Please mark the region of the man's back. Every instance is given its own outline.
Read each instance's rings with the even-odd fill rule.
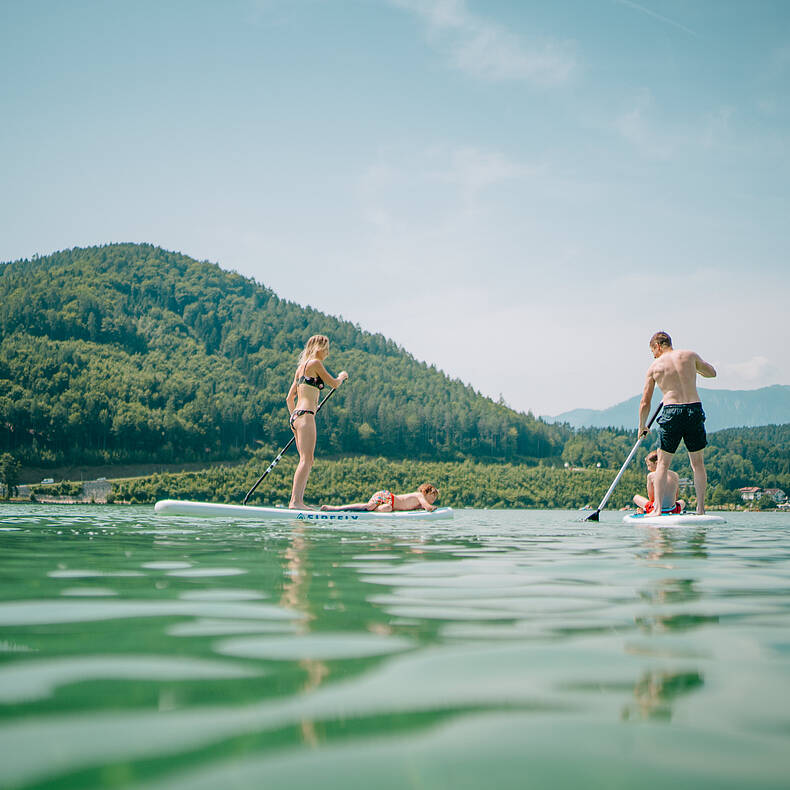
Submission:
[[[707,374],[709,366],[695,352],[687,350],[671,350],[665,352],[652,363],[649,372],[657,385],[663,392],[663,404],[683,404],[700,402],[700,397],[696,385],[696,377],[698,372],[703,375]]]

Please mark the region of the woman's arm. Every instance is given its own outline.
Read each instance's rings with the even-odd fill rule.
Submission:
[[[297,378],[295,374],[293,381],[289,390],[286,397],[286,401],[289,413],[292,413],[295,408],[297,399],[297,383],[296,385]]]
[[[315,376],[317,373],[325,383],[333,388],[339,387],[342,382],[348,378],[348,373],[345,371],[341,371],[336,378],[331,375],[320,360],[314,360],[305,367],[310,369],[310,375]]]

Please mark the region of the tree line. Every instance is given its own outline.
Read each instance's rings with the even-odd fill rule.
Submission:
[[[395,460],[378,457],[357,456],[337,459],[318,459],[311,475],[308,487],[308,501],[318,504],[364,501],[376,490],[385,487],[398,493],[414,490],[423,482],[433,483],[440,491],[439,505],[481,508],[543,508],[572,509],[597,506],[612,482],[613,469],[575,469],[543,465],[531,466],[510,463],[446,462]],[[111,500],[135,504],[151,504],[160,499],[173,498],[239,504],[271,458],[262,452],[259,456],[240,466],[222,466],[195,472],[164,474],[113,482]],[[249,503],[273,506],[287,506],[296,459],[292,456],[284,458],[253,495]],[[646,481],[644,470],[635,465],[629,468],[614,491],[607,507],[613,509],[630,506],[635,493],[645,493]],[[712,507],[742,505],[740,494],[717,482],[710,482],[706,503]],[[680,492],[690,506],[695,504],[693,485]],[[41,487],[40,494],[52,487]]]
[[[386,487],[395,492],[413,491],[423,482],[433,483],[440,491],[439,505],[484,508],[580,508],[588,504],[597,504],[611,482],[611,476],[599,469],[571,472],[562,468],[505,463],[496,464],[471,461],[450,462],[395,460],[378,457],[357,456],[330,460],[318,459],[311,475],[308,488],[308,500],[317,504],[364,501],[376,490]],[[217,502],[240,503],[269,460],[262,454],[244,465],[233,467],[217,467],[197,472],[152,475],[148,477],[113,482],[112,498],[117,501],[146,505],[165,498],[182,498]],[[253,495],[249,504],[287,506],[296,459],[291,456],[285,458]],[[632,471],[619,487],[612,505],[622,506],[642,485],[641,477]]]
[[[790,494],[790,424],[720,430],[708,435],[708,446],[705,451],[706,466],[710,485],[731,492],[746,486],[758,486],[762,488],[780,488]],[[613,469],[621,465],[636,440],[636,431],[630,431],[596,428],[575,430],[566,442],[561,458],[571,466],[591,467],[597,464]],[[691,478],[692,472],[687,453],[682,444],[671,466],[682,477]],[[649,440],[644,441],[634,460],[635,467],[644,469],[644,457],[656,445],[654,432]]]

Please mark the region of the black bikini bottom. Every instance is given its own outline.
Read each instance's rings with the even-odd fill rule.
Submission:
[[[315,414],[315,411],[309,410],[299,409],[301,410],[294,410],[291,414],[289,421],[289,423],[293,431],[293,426],[295,419],[305,414]]]

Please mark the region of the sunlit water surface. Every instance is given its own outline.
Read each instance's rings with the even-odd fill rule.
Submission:
[[[148,790],[254,788],[666,788],[787,788],[790,784],[790,514],[734,514],[715,528],[654,529],[624,526],[618,513],[605,513],[600,524],[578,522],[576,513],[531,511],[460,511],[452,522],[314,527],[292,522],[264,525],[157,516],[147,507],[0,505],[0,786],[11,788],[133,787]]]

